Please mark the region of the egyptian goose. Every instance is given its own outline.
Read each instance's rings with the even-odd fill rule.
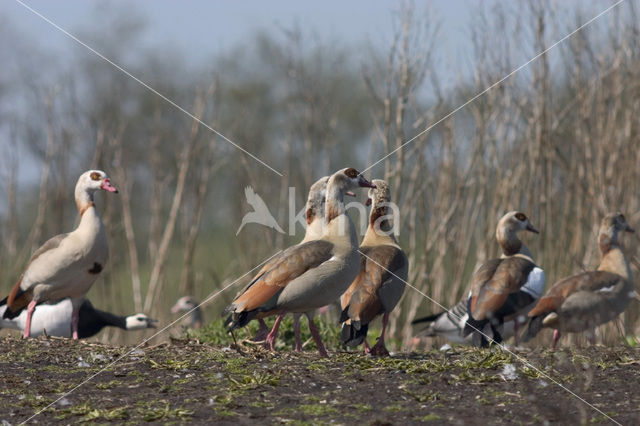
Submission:
[[[359,257],[357,250],[357,238],[354,226],[346,212],[343,200],[345,193],[355,187],[374,187],[353,168],[346,168],[333,174],[327,183],[325,210],[325,218],[322,235],[319,239],[310,241],[291,247],[281,254],[270,268],[261,270],[242,294],[238,297],[225,309],[224,313],[230,313],[232,317],[228,321],[230,331],[246,325],[251,319],[277,315],[273,328],[267,337],[266,342],[272,350],[279,326],[286,313],[308,313],[330,303],[343,293],[358,273]],[[328,356],[312,316],[308,314],[310,331],[322,356]]]
[[[94,203],[94,192],[100,189],[110,192],[118,192],[104,171],[90,170],[80,176],[75,188],[75,198],[80,217],[80,222],[77,228],[70,233],[58,235],[50,239],[33,254],[24,272],[3,303],[7,306],[2,318],[9,319],[16,318],[26,306],[27,314],[23,337],[27,338],[30,334],[32,316],[37,303],[56,301],[68,297],[72,299],[73,309],[71,319],[74,340],[78,338],[78,312],[86,294],[107,262],[108,256],[108,246],[105,230]]]
[[[78,319],[78,338],[82,339],[94,336],[105,327],[114,326],[128,331],[154,328],[156,320],[152,319],[141,313],[128,316],[121,316],[94,308],[89,300],[85,299],[79,308]],[[49,336],[65,337],[69,338],[72,334],[71,327],[72,305],[70,298],[53,304],[44,303],[37,305],[31,320],[30,336],[36,337],[45,333]],[[26,326],[27,312],[23,310],[15,319],[0,319],[0,328],[6,328],[24,330]],[[0,309],[0,316],[8,308],[4,304]]]
[[[634,233],[621,212],[607,214],[601,222],[598,240],[602,260],[596,271],[588,271],[565,278],[555,283],[528,314],[531,320],[524,337],[527,341],[532,338],[544,327],[554,328],[552,348],[555,348],[561,332],[579,332],[590,330],[615,318],[626,309],[634,295],[633,279],[629,264],[619,244],[619,231]]]
[[[469,335],[465,338],[463,333],[465,324],[468,318],[468,298],[464,298],[453,307],[449,309],[436,314],[413,320],[412,324],[428,323],[426,327],[418,333],[418,336],[435,337],[442,337],[452,343],[471,344],[471,336]],[[514,335],[515,321],[519,321],[519,325],[526,324],[526,318],[516,318],[510,321],[505,321],[501,329],[497,329],[503,340],[507,340]],[[483,331],[488,335],[492,334],[490,327],[486,327]]]
[[[190,311],[189,328],[201,328],[203,324],[203,315],[198,303],[197,303],[193,297],[189,296],[185,296],[180,298],[179,298],[171,309],[171,313],[175,314],[179,312]]]
[[[529,250],[518,237],[518,232],[527,231],[538,233],[524,213],[513,211],[503,216],[498,223],[496,233],[497,239],[504,252],[500,258],[487,261],[474,273],[471,290],[468,300],[468,316],[463,333],[465,337],[471,333],[473,346],[487,346],[488,342],[483,331],[488,323],[493,335],[492,340],[499,344],[502,340],[499,329],[505,321],[525,315],[541,295],[545,285],[545,276],[543,270],[536,265]],[[517,322],[516,320],[514,333],[517,346]]]
[[[327,182],[330,176],[324,176],[318,180],[310,187],[304,212],[304,217],[306,224],[304,239],[298,245],[321,238],[323,230],[324,208]],[[302,346],[299,323],[301,313],[294,313],[294,333],[296,342],[295,351],[302,351]],[[253,339],[255,341],[264,341],[269,333],[269,329],[263,318],[259,318],[259,328]],[[258,273],[257,276],[269,269],[279,261],[280,256],[277,256],[264,265]],[[252,284],[251,282],[237,293],[236,298],[241,296]],[[231,317],[228,317],[226,324],[230,323]],[[355,195],[354,193],[346,192],[351,195]]]
[[[342,325],[341,340],[349,346],[356,346],[364,342],[365,353],[375,355],[389,355],[384,342],[384,337],[390,313],[395,307],[403,295],[408,274],[408,259],[394,237],[389,220],[397,220],[388,206],[391,201],[389,185],[383,180],[376,179],[371,182],[376,187],[369,190],[367,203],[372,205],[368,227],[360,247],[361,256],[360,271],[356,278],[341,298],[342,311],[340,321]],[[382,331],[375,345],[369,349],[366,339],[369,323],[382,314]]]

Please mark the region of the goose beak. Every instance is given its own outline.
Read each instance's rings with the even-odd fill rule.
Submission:
[[[150,318],[148,318],[147,323],[147,328],[154,328],[155,330],[156,326],[155,323],[159,322],[158,321],[158,320]]]
[[[361,175],[360,174],[358,181],[359,186],[361,187],[374,188],[375,190],[376,186],[367,180]]]
[[[178,313],[180,311],[181,307],[178,303],[171,308],[171,313],[174,314]]]
[[[112,185],[110,180],[109,178],[105,178],[102,182],[101,186],[100,188],[104,190],[109,192],[118,193],[118,192],[117,188]]]
[[[534,233],[539,234],[539,231],[529,222],[528,222],[526,227],[526,231],[527,230]]]
[[[351,196],[352,197],[356,197],[356,194],[354,192],[350,191],[345,191],[345,195]]]
[[[366,202],[365,203],[366,206],[370,206],[372,204],[372,200],[371,198],[367,198]]]
[[[626,226],[624,230],[627,232],[631,233],[635,233],[635,230],[632,228],[627,224],[626,225]]]

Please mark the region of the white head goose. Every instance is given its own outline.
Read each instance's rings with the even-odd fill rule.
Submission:
[[[193,297],[189,296],[184,296],[179,298],[171,309],[171,313],[175,314],[181,312],[186,312],[191,311],[190,316],[189,323],[188,327],[193,328],[201,328],[203,324],[203,317],[202,312],[199,305]]]
[[[436,314],[412,320],[412,324],[427,323],[427,327],[419,332],[417,336],[436,337],[442,337],[450,342],[455,343],[471,344],[471,335],[464,336],[464,329],[468,316],[468,298],[465,297],[450,309]],[[515,327],[515,321],[519,321],[519,325],[525,324],[527,320],[520,315],[509,322],[507,319],[498,331],[503,340],[507,340],[514,335]],[[482,331],[493,338],[491,328],[487,326]]]
[[[482,331],[488,323],[491,328],[493,339],[497,344],[503,340],[498,330],[505,321],[520,316],[524,316],[533,304],[541,295],[545,285],[545,279],[544,272],[535,263],[529,250],[517,236],[518,232],[527,231],[538,233],[524,213],[513,211],[503,216],[499,221],[496,232],[496,237],[502,248],[503,252],[501,258],[487,261],[474,273],[472,287],[468,301],[468,310],[470,314],[465,325],[464,337],[472,333],[472,343],[476,346],[485,346],[489,344]],[[516,331],[516,336],[518,321],[515,321]]]
[[[79,308],[78,321],[78,338],[82,339],[94,336],[105,327],[114,326],[128,331],[154,328],[156,320],[152,319],[141,313],[128,316],[121,316],[94,308],[89,300],[85,299]],[[63,299],[62,301],[52,304],[43,303],[37,306],[31,319],[30,335],[36,337],[45,333],[49,336],[64,337],[68,338],[72,336],[71,324],[72,310],[72,304],[70,299]],[[18,316],[12,319],[0,319],[0,328],[5,328],[25,330],[28,312],[23,310]],[[8,306],[3,304],[0,308],[0,314],[4,313]]]
[[[318,239],[322,236],[324,219],[324,208],[326,193],[326,187],[330,176],[324,176],[316,181],[310,188],[305,206],[305,219],[306,225],[304,238],[298,245]],[[269,333],[269,329],[263,318],[257,318],[260,326],[252,341],[264,341]],[[299,322],[301,314],[295,312],[294,317],[294,333],[296,341],[295,351],[302,351],[302,344],[300,334]],[[258,273],[257,276],[270,269],[278,262],[282,255],[275,257],[265,264]],[[252,281],[238,292],[236,298],[240,297],[252,284]],[[231,320],[231,316],[229,316],[224,324],[229,324]]]
[[[108,256],[108,246],[105,230],[94,203],[94,193],[98,190],[117,193],[117,189],[111,183],[105,172],[98,170],[90,170],[80,176],[75,188],[75,198],[80,217],[80,223],[74,231],[51,238],[33,254],[24,272],[4,302],[7,306],[2,318],[11,319],[19,315],[22,310],[27,306],[27,316],[23,338],[29,337],[32,316],[35,308],[38,303],[71,297],[73,306],[72,321],[73,338],[78,339],[78,311],[86,294],[107,262]]]
[[[376,179],[372,181],[375,187],[369,190],[367,204],[372,204],[368,227],[360,248],[362,254],[359,273],[351,285],[343,295],[341,299],[342,312],[340,320],[343,324],[341,336],[341,340],[349,346],[355,346],[364,342],[365,352],[374,355],[389,355],[384,343],[384,334],[388,323],[389,315],[403,295],[408,274],[408,259],[394,237],[389,219],[398,220],[398,218],[392,218],[388,204],[391,200],[389,185],[385,181]],[[382,332],[375,345],[370,350],[366,341],[369,323],[382,314]]]
[[[277,315],[274,325],[266,340],[267,344],[272,348],[281,320],[288,312],[299,313],[307,313],[330,303],[344,292],[358,272],[357,238],[353,224],[346,213],[343,200],[344,194],[351,189],[358,187],[374,187],[352,167],[333,173],[327,184],[325,210],[325,221],[322,236],[318,239],[291,247],[281,254],[267,269],[263,268],[247,287],[245,291],[226,308],[224,313],[232,313],[228,320],[229,330],[244,326],[253,318],[262,318],[273,315]],[[311,318],[309,324],[311,333],[322,356],[327,356],[315,323]]]
[[[533,337],[544,327],[555,329],[551,348],[555,348],[561,332],[580,332],[590,330],[615,318],[625,310],[633,296],[634,291],[632,274],[627,260],[619,244],[619,232],[634,232],[620,212],[607,214],[601,223],[598,240],[601,254],[601,262],[596,271],[588,271],[565,278],[555,283],[528,314],[531,319],[525,338],[527,340]]]

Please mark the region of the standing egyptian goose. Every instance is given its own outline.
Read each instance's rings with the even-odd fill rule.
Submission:
[[[319,179],[310,187],[307,200],[305,207],[305,219],[306,225],[304,238],[298,245],[318,239],[322,236],[324,217],[324,208],[326,192],[326,186],[330,176],[326,176]],[[264,341],[269,333],[269,329],[263,318],[258,318],[259,324],[259,328],[253,339],[255,341]],[[295,351],[302,351],[299,322],[301,314],[295,312],[294,317],[294,333],[296,342]],[[263,272],[268,270],[279,261],[281,255],[275,257],[263,266],[257,275],[261,275]],[[237,293],[236,298],[241,296],[252,284],[251,282]],[[231,316],[227,320],[227,324],[231,321]]]
[[[193,329],[201,328],[203,324],[203,315],[199,305],[193,297],[189,296],[184,296],[179,298],[171,309],[171,313],[174,314],[185,311],[190,311],[189,328],[195,328]]]
[[[417,336],[436,337],[442,337],[452,343],[471,344],[471,335],[464,336],[464,330],[465,324],[468,318],[468,298],[465,297],[450,309],[442,312],[413,320],[411,324],[427,323],[427,327],[419,332]],[[526,318],[521,318],[522,314],[510,321],[505,320],[504,324],[498,331],[503,340],[507,340],[514,335],[515,327],[515,321],[518,321],[518,325],[522,325],[526,323]],[[482,331],[491,337],[492,332],[489,326]]]
[[[2,318],[9,319],[17,317],[23,309],[27,306],[27,315],[23,338],[27,338],[30,334],[31,321],[34,310],[38,303],[63,299],[68,297],[72,299],[73,310],[71,320],[74,340],[78,338],[78,312],[86,294],[107,262],[108,256],[108,246],[105,230],[93,200],[95,191],[100,190],[117,193],[117,189],[111,183],[105,172],[98,170],[89,170],[80,176],[75,188],[75,198],[80,217],[80,222],[77,228],[70,233],[58,235],[50,239],[33,254],[24,272],[4,302],[7,306]]]
[[[277,315],[274,325],[266,340],[271,350],[281,321],[287,313],[307,313],[330,303],[343,293],[358,273],[359,257],[357,250],[357,238],[354,226],[346,212],[343,200],[345,193],[355,187],[374,187],[352,167],[334,173],[327,183],[324,227],[321,238],[291,247],[281,254],[273,265],[266,270],[262,270],[251,282],[245,292],[234,300],[223,312],[232,314],[229,320],[229,330],[244,326],[252,319]],[[310,331],[322,356],[328,356],[312,316],[308,314]]]
[[[396,220],[388,207],[391,200],[389,185],[383,180],[376,179],[371,182],[376,187],[369,190],[367,204],[372,204],[369,220],[369,224],[360,248],[361,255],[360,272],[341,298],[342,313],[340,320],[342,327],[341,340],[349,346],[356,346],[364,342],[365,352],[374,355],[389,355],[385,346],[384,337],[390,313],[395,307],[404,293],[408,272],[408,259],[394,237],[389,219]],[[370,349],[366,341],[369,323],[382,314],[382,331],[375,345]]]
[[[542,293],[545,285],[545,276],[543,270],[536,265],[529,250],[518,237],[518,232],[527,231],[538,233],[524,213],[513,211],[503,216],[498,223],[496,237],[503,250],[501,258],[487,261],[474,273],[471,291],[469,295],[468,306],[469,317],[465,325],[464,333],[465,337],[471,333],[473,346],[487,346],[488,342],[482,330],[489,323],[494,341],[499,344],[502,340],[499,329],[505,321],[525,315]],[[517,335],[517,322],[514,335]]]
[[[121,316],[94,308],[89,299],[85,299],[79,308],[78,319],[78,338],[82,339],[94,336],[105,327],[114,326],[128,331],[155,328],[155,320],[141,313],[128,316]],[[52,304],[45,303],[37,305],[31,320],[30,336],[36,337],[45,333],[49,336],[64,337],[68,338],[72,336],[71,324],[72,310],[72,303],[70,299],[63,299],[62,301]],[[23,310],[15,319],[0,319],[0,328],[5,328],[25,330],[28,312]],[[4,304],[0,309],[1,316],[7,308]]]
[[[598,240],[602,260],[596,271],[588,271],[565,278],[555,283],[528,314],[531,320],[524,338],[528,340],[534,337],[543,327],[554,328],[552,348],[555,348],[561,332],[580,332],[590,330],[615,318],[626,309],[634,295],[633,279],[629,264],[619,244],[619,231],[634,233],[621,212],[607,214],[601,222]]]

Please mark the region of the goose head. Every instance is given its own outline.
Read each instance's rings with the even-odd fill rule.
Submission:
[[[325,212],[326,220],[327,224],[344,212],[343,198],[345,194],[356,196],[351,190],[359,187],[368,188],[376,188],[373,184],[366,179],[354,168],[346,168],[338,171],[330,177],[327,184],[326,199],[325,203],[326,207]]]
[[[103,190],[110,192],[118,193],[118,190],[111,183],[110,179],[104,171],[98,170],[90,170],[83,173],[79,178],[76,187],[88,192],[92,193],[98,190]]]
[[[177,300],[177,301],[171,309],[171,313],[175,314],[182,311],[189,311],[195,308],[197,308],[197,304],[194,299],[190,296],[184,296]]]
[[[368,197],[366,203],[367,206],[373,205],[374,210],[378,207],[385,203],[389,203],[391,199],[390,187],[386,181],[379,179],[374,179],[370,182],[375,186],[368,190]]]
[[[516,235],[521,231],[528,231],[538,234],[539,232],[532,224],[531,222],[524,213],[517,211],[511,211],[503,216],[498,223],[496,231],[496,237],[501,246],[502,246],[504,255],[512,255],[522,251],[523,249],[528,255],[528,251]]]
[[[127,317],[125,322],[127,330],[136,330],[150,328],[156,328],[155,324],[157,320],[150,318],[146,315],[142,313],[138,313]]]
[[[634,229],[628,224],[624,215],[620,212],[613,212],[606,215],[601,222],[599,233],[599,243],[602,253],[606,253],[612,246],[618,246],[618,235],[620,231],[624,232],[635,233]]]

